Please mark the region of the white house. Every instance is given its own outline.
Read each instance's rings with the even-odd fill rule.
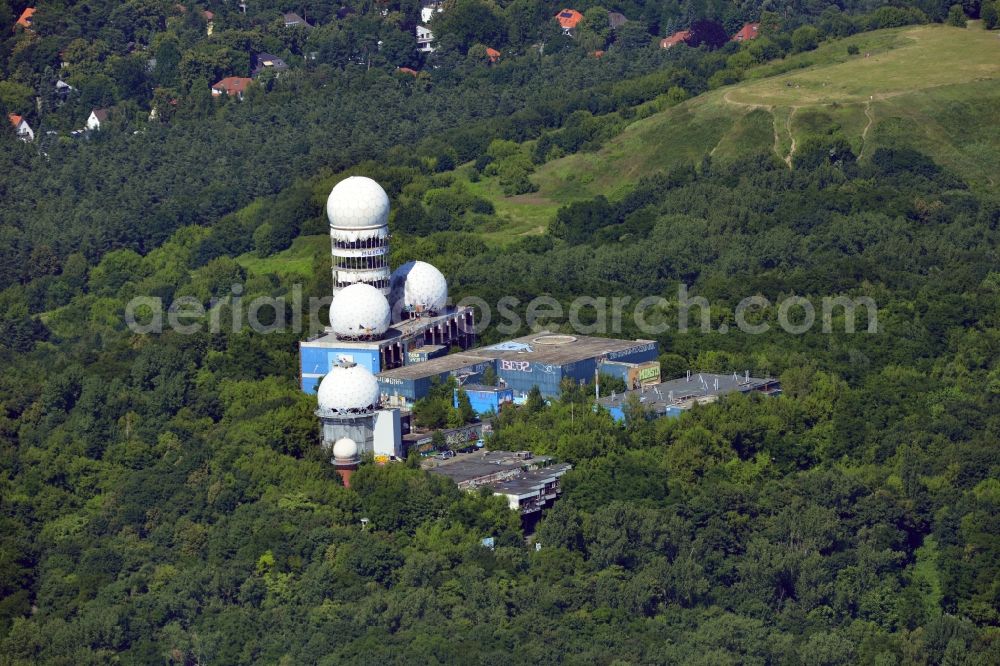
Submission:
[[[92,131],[101,129],[102,125],[106,123],[110,114],[110,109],[104,108],[106,109],[93,109],[87,120],[86,127],[87,129]]]
[[[30,142],[34,140],[34,132],[23,118],[22,116],[14,114],[9,114],[8,118],[15,130],[16,135],[23,141]]]
[[[418,51],[426,53],[430,53],[434,51],[432,44],[434,38],[431,30],[427,27],[423,25],[417,25],[415,29],[416,34],[417,48]]]
[[[429,3],[425,3],[421,8],[421,23],[429,23],[435,14],[444,11],[439,2],[431,2]]]

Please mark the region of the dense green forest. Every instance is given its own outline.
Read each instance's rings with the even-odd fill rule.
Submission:
[[[784,54],[814,48],[820,40],[865,30],[945,19],[948,3],[887,6],[779,3],[763,14],[758,7],[724,3],[628,3],[612,6],[632,19],[615,32],[593,17],[606,15],[588,3],[576,7],[590,16],[573,37],[563,36],[552,17],[560,6],[535,0],[496,4],[463,0],[433,20],[439,49],[415,62],[413,27],[419,18],[419,2],[360,5],[334,16],[331,3],[250,3],[245,15],[230,3],[207,2],[199,7],[213,13],[211,36],[202,11],[165,1],[135,0],[128,2],[39,2],[30,29],[14,28],[0,44],[0,112],[23,114],[40,137],[32,146],[0,141],[0,166],[5,174],[0,220],[0,287],[60,273],[69,256],[78,251],[91,266],[108,250],[126,247],[144,253],[160,245],[178,226],[212,225],[260,196],[273,195],[305,177],[333,173],[371,157],[393,163],[415,153],[443,164],[474,159],[496,138],[523,141],[563,125],[575,112],[606,116],[668,92],[683,98],[738,77],[749,67]],[[765,36],[746,44],[660,50],[657,37],[701,19],[730,35],[745,21],[760,19]],[[285,57],[291,69],[278,78],[266,72],[248,92],[245,102],[212,97],[209,87],[223,77],[249,75],[253,55],[266,51]],[[110,130],[73,138],[68,131],[83,127],[92,108],[111,108]],[[0,1],[0,25],[12,25],[27,3]],[[280,12],[295,10],[317,25],[285,27]],[[482,42],[504,50],[504,58],[491,67]],[[397,72],[399,66],[421,68],[418,78]],[[965,13],[977,18],[981,3],[970,2]],[[74,87],[67,95],[56,90],[59,79]]]
[[[351,65],[356,49],[391,26],[409,39],[419,4],[363,8],[337,19],[328,2],[253,3],[245,16],[228,3],[205,3],[216,16],[210,38],[201,13],[160,2],[39,4],[34,35],[14,31],[3,44],[3,105],[35,96],[54,74],[53,59],[77,38],[96,53],[79,77],[106,77],[104,98],[70,79],[81,97],[16,108],[42,129],[34,144],[2,136],[0,413],[0,663],[471,663],[987,665],[1000,661],[1000,205],[992,189],[974,186],[900,137],[863,154],[823,123],[786,161],[772,151],[749,151],[726,160],[707,154],[634,179],[621,192],[582,196],[545,214],[541,231],[512,236],[498,210],[511,195],[531,196],[540,166],[599,149],[636,120],[758,71],[766,62],[805,50],[860,30],[948,19],[949,5],[777,4],[773,32],[749,44],[661,50],[651,40],[696,20],[712,20],[728,30],[761,17],[759,6],[695,2],[615,5],[645,30],[643,40],[517,32],[514,17],[551,16],[559,7],[517,0],[509,3],[458,2],[446,12],[497,32],[462,37],[463,24],[441,28],[442,49],[425,63],[407,47]],[[135,335],[124,326],[124,305],[135,296],[225,298],[241,283],[244,297],[329,294],[331,275],[321,207],[331,185],[348,173],[375,177],[393,198],[393,266],[420,257],[447,274],[454,298],[625,296],[672,295],[682,283],[712,303],[712,330],[732,322],[733,307],[745,296],[870,296],[879,306],[877,333],[846,333],[839,318],[832,333],[665,333],[659,336],[662,373],[745,370],[782,378],[779,398],[737,397],[654,422],[632,408],[624,426],[591,407],[589,391],[567,385],[558,399],[504,411],[487,446],[553,455],[575,465],[530,547],[505,503],[405,465],[364,465],[346,490],[319,449],[313,399],[296,388],[298,331]],[[292,62],[291,72],[256,88],[240,103],[207,95],[214,69],[185,80],[183,63],[214,63],[252,38]],[[154,69],[133,92],[116,77],[131,42],[168,53],[174,39],[178,69],[170,80]],[[116,126],[84,139],[43,134],[81,126],[96,104],[116,104]],[[177,94],[175,115],[150,124],[147,109]],[[510,56],[491,67],[476,48],[487,40]],[[319,27],[286,30],[280,12],[295,11]],[[991,6],[969,3],[958,11],[987,25]],[[7,3],[0,17],[13,24],[24,3]],[[421,69],[418,78],[394,72],[400,64]],[[625,320],[621,337],[642,334]],[[223,321],[240,303],[223,302]]]

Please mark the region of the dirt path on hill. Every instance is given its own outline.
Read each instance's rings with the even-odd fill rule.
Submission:
[[[868,121],[861,135],[862,141],[862,147],[858,157],[859,161],[863,157],[868,144],[867,139],[868,134],[873,124],[875,119],[871,109],[871,100],[870,100],[864,104],[864,112],[868,120]]]
[[[731,90],[723,94],[723,100],[727,103],[732,105],[745,107],[751,110],[760,108],[765,110],[772,111],[774,107],[772,105],[751,103],[747,102],[741,102],[735,101],[730,98]]]
[[[792,160],[796,147],[796,140],[791,128],[791,121],[796,112],[800,107],[791,105],[789,114],[786,120],[786,130],[791,140],[790,148],[788,156],[784,158],[786,163],[790,168],[792,165]]]

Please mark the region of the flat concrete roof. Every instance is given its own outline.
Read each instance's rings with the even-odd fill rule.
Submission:
[[[523,495],[540,492],[542,484],[539,480],[533,478],[529,478],[526,473],[525,476],[497,483],[492,485],[494,492],[513,495]]]
[[[436,376],[446,372],[454,371],[471,365],[475,365],[490,360],[482,357],[470,355],[466,352],[459,352],[388,370],[378,373],[375,377],[389,379],[412,380],[419,379],[430,376]]]
[[[452,458],[444,460],[433,459],[425,462],[423,468],[428,471],[447,476],[458,484],[475,479],[507,471],[517,473],[527,466],[544,465],[553,459],[548,456],[533,456],[529,458],[519,458],[514,452],[506,451],[480,451],[466,454],[458,454]]]
[[[479,384],[467,384],[457,387],[467,391],[490,392],[495,392],[512,391],[510,387],[491,386]]]
[[[606,408],[623,406],[631,395],[636,394],[643,406],[662,413],[670,406],[687,407],[697,402],[707,402],[729,393],[761,390],[778,383],[776,378],[756,378],[734,373],[728,374],[696,373],[692,372],[689,379],[687,376],[601,398],[598,402]]]
[[[557,463],[538,469],[525,471],[521,476],[511,479],[492,484],[494,491],[506,494],[521,495],[540,490],[546,481],[561,476],[573,467],[567,463]]]
[[[593,358],[609,356],[609,360],[614,360],[614,355],[640,347],[657,345],[653,340],[627,340],[554,333],[544,331],[486,347],[467,350],[462,353],[493,359],[506,359],[556,365],[564,365]]]
[[[383,337],[377,340],[341,340],[333,333],[329,331],[302,343],[312,346],[323,346],[365,349],[378,348],[387,344],[396,342],[402,339],[408,339],[420,334],[439,323],[463,314],[471,308],[463,307],[461,308],[451,308],[448,312],[432,317],[419,317],[403,320],[392,325],[387,331]],[[436,349],[441,347],[428,345],[427,348]]]
[[[449,348],[443,345],[425,345],[415,348],[409,351],[416,352],[433,353],[440,350]]]
[[[480,348],[470,349],[378,373],[378,377],[413,380],[453,371],[477,363],[499,359],[510,359],[550,365],[565,365],[593,358],[605,357],[633,350],[638,347],[655,346],[655,340],[628,340],[557,334],[543,332]]]

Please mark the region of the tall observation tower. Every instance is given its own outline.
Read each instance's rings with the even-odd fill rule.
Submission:
[[[384,296],[388,296],[390,288],[389,244],[388,218],[390,207],[389,199],[380,185],[370,178],[354,176],[344,179],[335,186],[328,197],[326,209],[330,227],[333,263],[333,295],[338,294],[343,289],[355,283],[365,283],[379,290]]]
[[[339,363],[352,363],[365,367],[371,374],[441,356],[455,346],[466,350],[475,341],[475,325],[472,308],[448,306],[448,284],[443,274],[427,262],[411,261],[391,272],[389,264],[389,199],[382,187],[371,178],[354,176],[343,179],[334,186],[327,200],[326,210],[330,226],[333,285],[328,327],[322,334],[300,343],[300,386],[307,394],[316,392],[318,382]],[[364,441],[349,433],[341,435],[354,441],[363,453],[367,450]],[[399,387],[391,386],[385,392],[393,396]]]

